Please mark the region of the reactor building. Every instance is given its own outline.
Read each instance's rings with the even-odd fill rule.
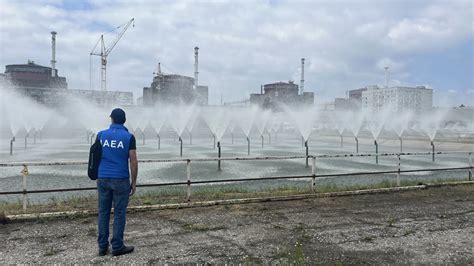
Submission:
[[[124,105],[134,105],[133,92],[82,90],[68,89],[68,84],[66,78],[59,76],[56,67],[56,32],[52,31],[52,50],[51,67],[44,66],[37,64],[33,61],[29,60],[26,64],[18,64],[6,65],[4,74],[0,73],[0,86],[12,89],[25,96],[33,98],[38,102],[46,105],[50,107],[56,107],[60,106],[70,97],[79,97],[100,105],[111,105],[115,104]]]
[[[260,93],[252,94],[250,96],[250,104],[257,105],[265,109],[280,110],[285,106],[294,107],[299,107],[312,106],[314,103],[314,92],[304,92],[304,57],[301,60],[301,76],[300,87],[292,81],[284,82],[279,82],[262,85]]]
[[[194,77],[195,78],[176,74],[166,74],[161,71],[161,65],[159,62],[158,67],[150,87],[143,87],[143,105],[147,106],[151,106],[163,104],[189,104],[194,103],[200,105],[208,105],[208,86],[198,85],[198,47],[195,47],[195,52]]]

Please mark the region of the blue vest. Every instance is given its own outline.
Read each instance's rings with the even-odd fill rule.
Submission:
[[[129,179],[129,145],[132,134],[130,134],[125,126],[118,124],[112,124],[110,128],[99,132],[98,135],[102,148],[102,154],[101,161],[99,165],[98,178]]]

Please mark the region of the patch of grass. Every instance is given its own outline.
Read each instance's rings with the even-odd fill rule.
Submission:
[[[200,223],[187,223],[182,226],[182,227],[187,230],[200,232],[211,231],[215,231],[225,229],[227,228],[224,226],[218,226],[212,227],[206,224]]]
[[[263,261],[261,259],[257,257],[245,255],[243,259],[243,265],[245,266],[258,265],[262,265],[263,263]]]
[[[390,218],[389,216],[387,220],[388,226],[389,227],[394,227],[394,223],[397,221],[396,218],[390,216]]]
[[[97,237],[97,229],[94,227],[89,227],[87,231],[87,234],[88,236]]]
[[[361,239],[363,242],[372,242],[374,239],[374,237],[370,236],[366,236]]]
[[[194,231],[209,231],[210,229],[210,227],[206,224],[197,223],[195,224],[184,224],[183,227],[184,229]]]
[[[408,236],[416,233],[416,231],[412,229],[407,229],[407,231],[406,229],[402,235],[403,236]]]
[[[62,251],[60,250],[52,248],[54,247],[50,247],[45,251],[44,256],[53,256],[58,254]]]

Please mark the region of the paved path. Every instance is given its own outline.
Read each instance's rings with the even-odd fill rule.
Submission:
[[[84,263],[234,263],[286,263],[290,261],[303,260],[307,263],[404,264],[408,263],[443,264],[474,264],[474,185],[437,188],[399,193],[316,199],[207,207],[190,209],[153,211],[129,214],[125,241],[136,246],[136,252],[122,257],[96,257],[96,226],[94,217],[59,220],[48,220],[0,225],[0,262],[5,263],[47,263],[51,262]]]

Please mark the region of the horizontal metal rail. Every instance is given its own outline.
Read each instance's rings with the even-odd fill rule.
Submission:
[[[336,177],[347,176],[372,175],[383,174],[394,174],[403,173],[424,172],[445,171],[462,170],[469,170],[474,168],[474,167],[453,167],[451,168],[440,168],[418,169],[382,171],[358,172],[346,173],[330,174],[308,175],[282,176],[261,177],[255,178],[242,178],[209,180],[176,182],[164,183],[138,184],[137,187],[158,187],[171,186],[184,185],[199,184],[222,183],[231,183],[240,182],[257,181],[291,179],[314,178]],[[0,195],[8,195],[29,194],[42,193],[65,192],[96,190],[96,187],[82,187],[80,188],[49,189],[39,190],[33,190],[29,191],[25,190],[21,191],[10,191],[4,192],[0,191]]]
[[[232,157],[210,158],[188,158],[152,159],[142,159],[137,161],[140,163],[158,163],[177,162],[198,161],[202,162],[207,161],[242,161],[265,160],[286,160],[295,159],[318,158],[340,158],[363,157],[372,157],[377,156],[381,157],[394,156],[409,156],[438,155],[461,154],[472,155],[474,152],[448,151],[446,152],[416,152],[394,153],[359,153],[339,154],[317,155],[280,156],[271,156],[249,157]],[[12,167],[28,165],[29,166],[57,166],[80,165],[87,165],[88,161],[54,161],[52,162],[10,162],[0,163],[0,167]]]

